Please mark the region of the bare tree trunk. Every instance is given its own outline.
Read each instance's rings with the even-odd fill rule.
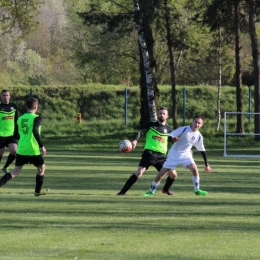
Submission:
[[[236,81],[236,96],[237,108],[237,112],[243,112],[242,92],[242,75],[241,71],[240,52],[241,48],[240,43],[240,23],[239,19],[240,13],[240,5],[239,0],[237,0],[234,2],[235,22],[235,35],[236,47],[235,51],[236,61],[236,77],[235,75]],[[237,127],[236,132],[239,133],[243,133],[243,115],[238,113],[237,118]]]
[[[220,101],[222,81],[222,68],[221,51],[222,46],[221,35],[221,28],[219,28],[219,43],[218,56],[219,74],[218,87],[217,104],[217,123],[216,130],[219,131],[221,119]]]
[[[172,106],[172,112],[173,126],[175,130],[178,127],[177,122],[177,107],[176,92],[175,73],[174,63],[172,47],[172,43],[170,27],[169,16],[168,1],[166,0],[164,0],[165,14],[165,19],[167,35],[167,42],[169,55],[170,61],[170,70],[171,78],[171,82]]]
[[[143,23],[140,10],[139,5],[137,0],[133,0],[134,7],[137,27],[138,31],[138,40],[140,48],[141,56],[140,67],[141,65],[141,75],[144,73],[145,75],[145,83],[144,81],[144,77],[141,76],[141,113],[141,117],[140,124],[144,124],[148,121],[153,121],[157,119],[155,91],[157,91],[156,95],[160,95],[156,85],[155,84],[156,89],[154,89],[154,85],[153,72],[150,65],[150,59],[149,55],[148,46],[145,37],[145,32],[147,35],[151,34],[151,31],[147,32],[144,31]],[[147,120],[147,116],[146,107],[148,108],[149,116],[149,120]]]
[[[249,29],[251,41],[252,49],[253,64],[254,70],[254,107],[255,113],[260,113],[260,66],[259,51],[258,38],[256,32],[256,4],[256,0],[249,0]],[[260,114],[256,114],[254,119],[254,129],[255,133],[260,133]],[[255,139],[256,141],[260,141],[260,137],[259,135],[255,135]]]

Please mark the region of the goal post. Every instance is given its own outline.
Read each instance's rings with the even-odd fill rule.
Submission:
[[[248,143],[252,143],[256,135],[260,135],[260,133],[254,133],[254,117],[251,121],[251,116],[255,115],[259,115],[260,113],[244,112],[225,112],[224,115],[224,151],[223,156],[226,157],[235,157],[239,158],[241,157],[256,158],[260,158],[260,147],[257,147],[259,148],[255,150],[247,149],[249,148],[243,146],[241,147],[240,145],[239,138],[243,137],[248,139]],[[244,133],[236,133],[236,123],[237,115],[240,115],[238,114],[244,115],[248,117],[248,121],[247,128]],[[230,144],[227,139],[228,137],[234,139],[233,144],[234,145]],[[233,149],[228,148],[232,145]]]

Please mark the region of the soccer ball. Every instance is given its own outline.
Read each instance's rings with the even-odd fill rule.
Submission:
[[[121,140],[119,143],[119,148],[121,151],[122,152],[127,153],[131,151],[132,149],[132,143],[128,140]]]

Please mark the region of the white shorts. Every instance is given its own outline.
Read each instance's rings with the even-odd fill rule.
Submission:
[[[186,169],[188,165],[193,164],[194,162],[193,158],[176,159],[175,160],[167,158],[168,159],[164,162],[163,167],[164,168],[173,170],[178,166],[182,165],[184,169]]]

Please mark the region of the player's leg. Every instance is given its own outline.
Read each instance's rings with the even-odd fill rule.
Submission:
[[[195,195],[199,195],[204,196],[207,194],[207,191],[204,191],[200,190],[200,178],[197,166],[195,162],[194,162],[190,164],[186,167],[186,168],[190,170],[192,173],[192,180],[194,188],[194,191]]]
[[[170,190],[171,187],[173,183],[177,177],[177,172],[174,170],[172,170],[167,173],[168,174],[168,178],[166,180],[164,187],[162,189],[162,193],[169,195],[175,195],[173,191]],[[158,172],[160,172],[161,168],[162,168],[164,163],[167,159],[167,156],[165,155],[158,154],[158,160],[156,165],[154,165]]]
[[[36,156],[32,156],[31,158],[31,161],[37,169],[36,179],[35,190],[34,195],[37,196],[46,195],[49,191],[49,189],[42,189],[42,188],[44,181],[44,176],[46,168],[46,165],[44,164],[44,160],[42,156],[40,155]]]
[[[162,193],[169,195],[173,195],[174,197],[175,193],[174,192],[170,190],[171,187],[175,180],[176,180],[177,176],[177,172],[175,170],[171,170],[168,173],[167,172],[168,176],[165,183],[164,187],[162,189]]]
[[[17,155],[15,164],[15,168],[9,173],[8,171],[0,180],[0,186],[2,186],[7,182],[13,178],[14,178],[19,175],[23,167],[23,165],[28,163],[27,157],[25,156]]]
[[[152,183],[150,187],[150,190],[147,192],[142,195],[144,196],[153,196],[156,190],[156,189],[159,185],[161,180],[171,169],[162,167],[160,171],[155,178]]]
[[[10,154],[8,155],[7,160],[3,168],[2,169],[6,174],[8,171],[8,167],[12,164],[16,157],[17,145],[16,141],[12,140],[12,142],[8,144],[10,150]]]
[[[5,173],[5,174],[0,180],[0,187],[7,183],[7,182],[13,178],[14,178],[19,175],[19,174],[21,171],[23,166],[15,166],[14,170],[13,170],[9,173],[10,172]]]
[[[6,145],[6,141],[5,143],[6,138],[4,137],[0,137],[0,162],[1,162],[5,149]]]
[[[146,169],[148,169],[151,164],[151,161],[153,156],[151,151],[145,150],[144,151],[137,170],[134,174],[132,174],[126,182],[121,191],[116,194],[119,195],[125,195],[125,194],[133,185],[137,180],[138,179],[142,176]]]
[[[117,195],[125,195],[125,194],[133,185],[137,180],[139,178],[142,176],[146,169],[146,167],[139,166],[136,172],[130,176],[121,190]]]
[[[1,162],[4,152],[5,148],[0,148],[0,162]]]

